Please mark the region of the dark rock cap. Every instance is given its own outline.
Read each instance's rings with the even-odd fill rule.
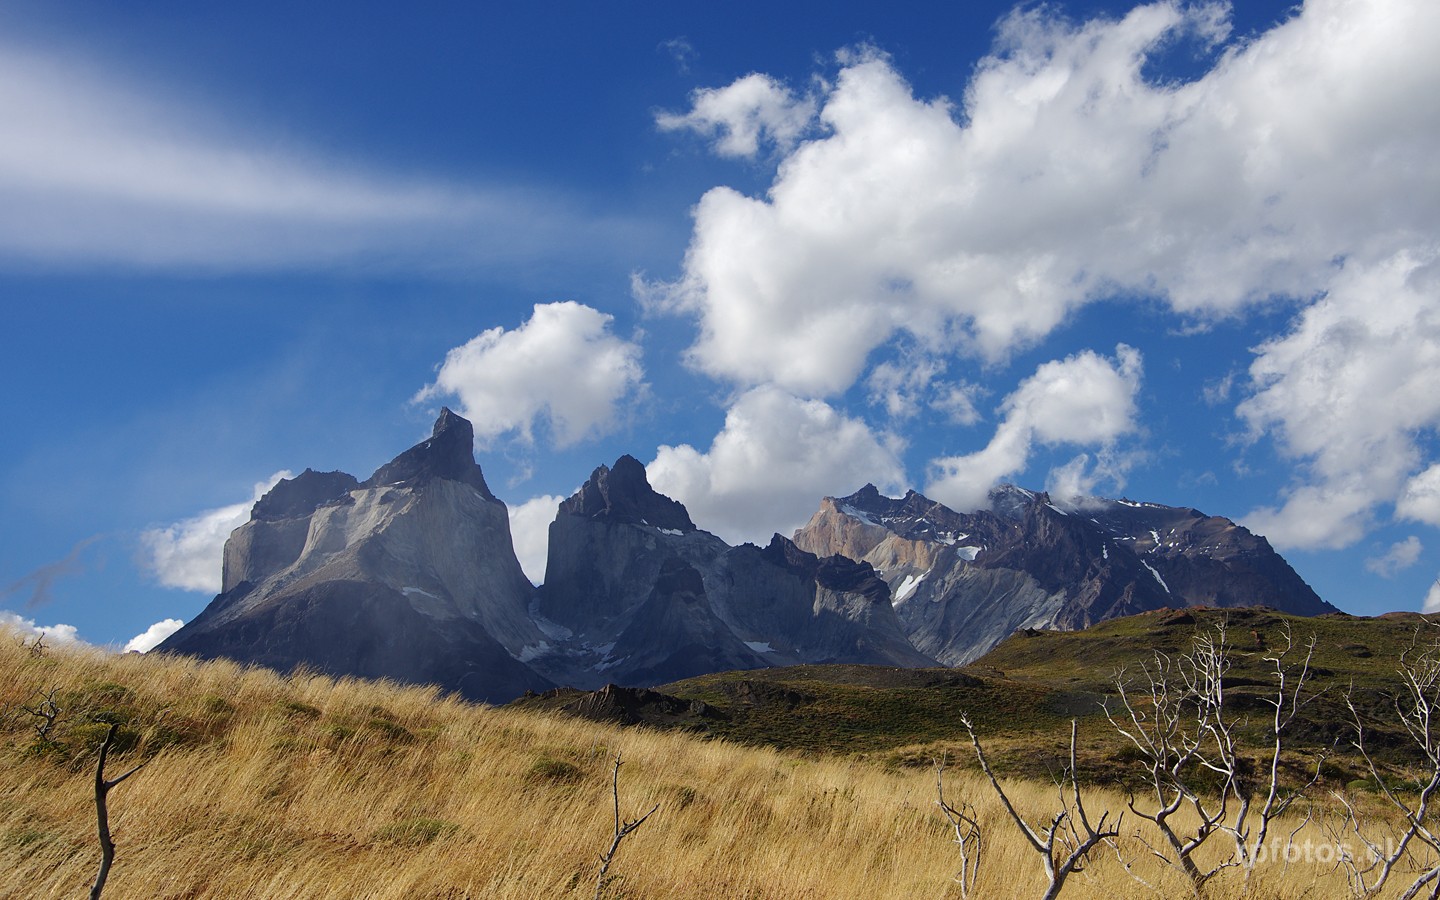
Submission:
[[[283,479],[276,484],[253,505],[251,513],[252,520],[269,521],[308,516],[322,506],[346,496],[348,492],[359,487],[359,480],[344,472],[317,472],[308,468],[294,479]]]
[[[418,485],[433,479],[451,480],[470,485],[491,501],[495,499],[484,479],[480,466],[473,459],[473,427],[469,421],[446,408],[442,408],[433,428],[431,438],[410,448],[379,469],[364,484],[367,488],[404,482]]]
[[[619,523],[643,524],[685,532],[697,530],[682,504],[655,491],[649,484],[643,464],[629,455],[619,457],[613,467],[599,466],[582,488],[560,505],[559,514],[606,520]]]
[[[768,562],[779,567],[801,571],[808,576],[813,576],[819,565],[819,557],[801,549],[792,541],[775,532],[770,542],[761,552],[761,556]]]

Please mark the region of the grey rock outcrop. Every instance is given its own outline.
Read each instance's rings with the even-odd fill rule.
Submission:
[[[731,547],[714,535],[696,528],[682,505],[653,491],[639,462],[624,456],[612,468],[600,467],[577,493],[562,504],[551,527],[546,581],[537,594],[536,619],[550,638],[527,659],[548,678],[586,689],[610,682],[640,687],[716,671],[823,662],[848,662],[911,666],[935,664],[908,643],[889,603],[889,589],[865,563],[817,558],[777,535],[768,547]]]
[[[542,690],[551,685],[514,657],[543,637],[528,615],[534,590],[515,559],[506,507],[491,494],[472,455],[473,430],[469,422],[446,409],[435,423],[431,438],[406,451],[362,483],[345,474],[307,472],[278,484],[255,504],[250,521],[235,531],[226,545],[222,592],[202,613],[160,645],[164,650],[206,657],[220,656],[285,669],[304,663],[327,673],[436,683],[474,699],[507,700],[527,689]]]
[[[794,537],[799,546],[816,553],[840,554],[870,563],[892,588],[892,602],[906,634],[916,648],[951,666],[973,661],[1019,628],[1079,629],[1106,619],[1167,607],[1204,606],[1267,606],[1307,616],[1333,611],[1263,539],[1226,519],[1163,505],[1089,498],[1070,509],[1060,509],[1046,495],[1007,485],[992,491],[989,509],[963,515],[912,491],[898,499],[885,497],[869,484],[848,498],[825,498],[816,514]]]
[[[988,510],[962,515],[913,492],[894,500],[868,486],[848,498],[828,498],[793,541],[775,534],[767,546],[732,545],[697,527],[682,504],[653,490],[639,461],[627,455],[599,469],[558,508],[550,533],[546,584],[534,589],[516,561],[506,507],[492,493],[474,456],[471,423],[443,409],[429,438],[399,455],[362,482],[343,472],[306,471],[276,485],[253,505],[250,520],[231,534],[224,551],[222,591],[202,613],[160,645],[163,650],[261,664],[287,671],[300,663],[327,673],[434,683],[472,699],[500,702],[560,684],[588,690],[612,683],[638,689],[716,671],[824,663],[913,667],[970,662],[1019,628],[1082,628],[1100,620],[1168,606],[1266,605],[1301,615],[1332,611],[1261,538],[1225,519],[1156,504],[1098,500],[1061,510],[1046,496],[1011,487],[996,489]]]

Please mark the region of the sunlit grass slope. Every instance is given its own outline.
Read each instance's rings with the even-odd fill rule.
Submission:
[[[122,751],[113,755],[110,773],[149,761],[109,796],[118,851],[106,898],[574,898],[592,896],[598,855],[611,841],[611,760],[621,752],[621,814],[634,817],[658,802],[660,809],[620,849],[607,896],[643,898],[958,898],[956,850],[934,804],[934,772],[830,755],[799,756],[674,733],[619,729],[533,711],[476,707],[422,689],[300,675],[287,678],[222,662],[64,650],[34,655],[15,636],[0,634],[0,897],[84,897],[99,862],[92,797],[96,748],[110,720],[124,722]],[[972,772],[951,770],[946,794],[977,803],[988,834],[978,896],[1001,898],[1039,896],[1044,884],[1037,859],[1019,840],[999,805]],[[1258,897],[1345,897],[1329,867],[1302,863],[1261,869]],[[1155,896],[1125,873],[1108,851],[1067,885],[1066,898]],[[1038,820],[1055,810],[1055,786],[1035,781],[1012,785],[1021,809]],[[1167,896],[1186,895],[1185,885],[1126,842],[1137,871]],[[43,738],[43,717],[25,712],[49,695],[61,711]],[[1123,809],[1121,796],[1095,792],[1092,805]]]

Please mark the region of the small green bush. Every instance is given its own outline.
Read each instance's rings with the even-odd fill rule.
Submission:
[[[581,780],[585,774],[579,767],[572,763],[543,755],[532,764],[526,775],[526,780],[535,783],[571,783]]]
[[[375,717],[366,722],[366,727],[394,743],[411,743],[414,739],[413,734],[403,726],[387,719]]]
[[[312,720],[317,719],[323,714],[320,709],[312,705],[296,700],[286,700],[277,704],[277,708],[284,714],[291,717]]]
[[[387,824],[376,830],[373,835],[373,841],[411,847],[419,847],[455,833],[460,828],[457,824],[433,818],[420,817]]]

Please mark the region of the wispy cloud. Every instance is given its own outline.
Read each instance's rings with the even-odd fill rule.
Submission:
[[[1400,572],[1417,564],[1423,548],[1418,536],[1412,535],[1403,540],[1395,543],[1383,554],[1365,559],[1365,569],[1386,578],[1391,578]]]
[[[693,61],[698,58],[698,53],[688,39],[682,35],[662,41],[657,47],[657,51],[664,53],[674,61],[677,71],[682,74],[687,74]]]
[[[76,574],[84,570],[83,553],[105,535],[93,535],[76,543],[64,558],[43,565],[0,589],[0,601],[6,600],[14,594],[29,592],[24,604],[28,608],[36,608],[49,603],[53,598],[52,590],[54,582],[66,576]]]
[[[445,270],[528,260],[558,252],[584,252],[587,244],[601,252],[637,235],[637,223],[588,214],[560,196],[542,190],[450,181],[375,169],[354,158],[302,146],[254,127],[226,122],[221,103],[204,110],[128,75],[123,65],[99,63],[50,50],[0,40],[0,121],[5,121],[5,139],[0,142],[0,261],[233,269],[351,266]]]

